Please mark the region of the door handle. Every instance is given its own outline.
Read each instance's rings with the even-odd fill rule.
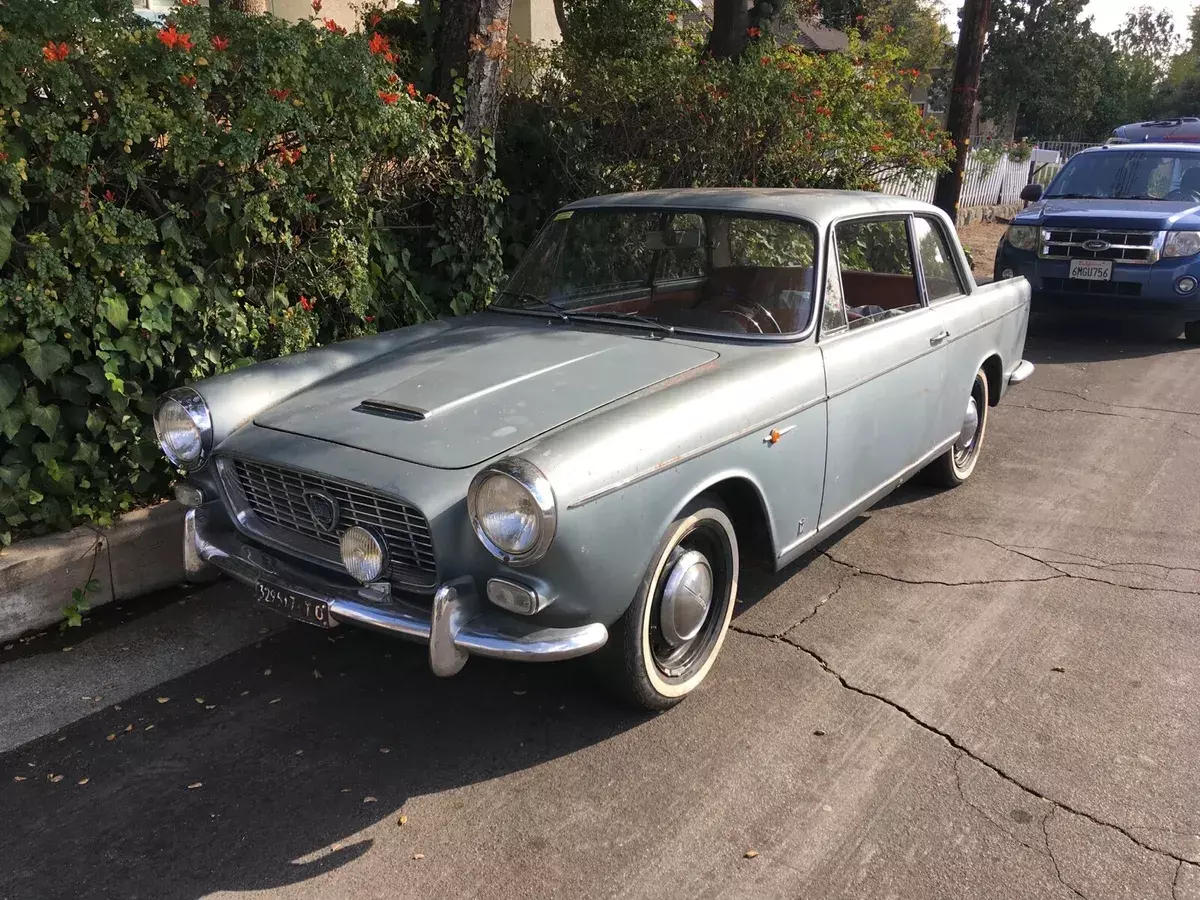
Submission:
[[[950,337],[950,333],[947,331],[943,331],[938,334],[931,337],[929,341],[931,346],[937,346],[944,342]]]

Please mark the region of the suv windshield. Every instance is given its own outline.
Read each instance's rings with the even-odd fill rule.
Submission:
[[[812,287],[816,232],[810,224],[796,220],[712,211],[667,211],[588,209],[560,212],[535,240],[494,306],[509,309],[544,310],[576,320],[624,321],[642,327],[756,335],[793,334],[807,330],[813,314]]]
[[[1079,154],[1070,161],[1045,195],[1046,199],[1062,198],[1131,199],[1181,201],[1200,201],[1200,152],[1177,151],[1123,150]]]

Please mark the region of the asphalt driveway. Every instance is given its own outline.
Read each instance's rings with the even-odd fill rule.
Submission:
[[[822,550],[780,576],[750,575],[723,659],[704,688],[676,710],[657,717],[633,715],[593,688],[582,663],[541,669],[473,660],[455,680],[429,676],[422,649],[345,629],[326,635],[253,610],[239,588],[221,585],[101,611],[86,628],[0,650],[0,899],[105,898],[601,898],[1200,898],[1200,349],[1112,329],[1034,333],[1027,354],[1039,369],[990,419],[986,454],[969,485],[942,495],[906,487]]]

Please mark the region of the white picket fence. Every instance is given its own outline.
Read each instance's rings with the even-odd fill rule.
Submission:
[[[1020,192],[1028,182],[1030,171],[1030,160],[1016,161],[1005,155],[991,166],[987,165],[973,153],[967,163],[963,189],[959,205],[960,209],[1020,203]],[[932,202],[936,184],[936,176],[931,174],[914,177],[901,174],[887,179],[882,183],[880,190],[884,193]]]

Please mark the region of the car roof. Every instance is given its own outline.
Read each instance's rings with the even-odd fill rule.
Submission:
[[[1200,152],[1200,143],[1196,142],[1170,141],[1145,141],[1114,144],[1088,148],[1080,151],[1077,155],[1112,152],[1152,151],[1163,152],[1190,152],[1195,153]]]
[[[868,192],[803,189],[708,188],[704,189],[671,189],[603,195],[576,201],[565,206],[564,210],[620,208],[698,210],[793,216],[808,219],[819,226],[840,218],[876,214],[918,212],[942,216],[941,210],[929,204],[908,198]]]

